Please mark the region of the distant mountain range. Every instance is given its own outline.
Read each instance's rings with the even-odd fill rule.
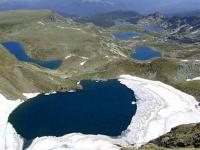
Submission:
[[[103,13],[112,11],[127,10],[133,10],[145,15],[159,11],[165,14],[178,14],[179,12],[184,13],[189,13],[198,10],[200,5],[200,1],[198,0],[175,0],[177,1],[171,0],[166,1],[148,0],[0,0],[0,10],[21,9],[39,9],[43,8],[52,9],[60,13],[67,15],[72,14],[70,15],[87,16],[91,16],[99,13]]]
[[[200,16],[200,9],[197,10],[185,11],[172,14],[174,16],[180,16],[184,17],[189,16]]]
[[[85,17],[86,16],[78,17],[73,17],[73,21],[74,20],[81,23],[92,23],[98,26],[105,27],[109,27],[114,25],[115,24],[114,21],[117,20],[123,20],[127,21],[131,23],[138,23],[136,22],[144,16],[134,11],[113,11],[111,12],[97,14],[93,16],[89,16]]]
[[[180,16],[168,16],[161,14],[163,13],[157,12],[146,16],[138,13],[134,11],[112,11],[114,12],[103,13],[92,16],[84,17],[73,17],[73,21],[74,20],[81,23],[92,23],[98,26],[105,27],[110,27],[114,25],[115,25],[115,21],[123,21],[121,20],[128,22],[137,26],[139,26],[142,22],[146,24],[157,24],[164,28],[168,32],[166,32],[168,39],[168,40],[175,41],[173,40],[183,43],[193,43],[200,42],[200,16],[199,16],[195,13],[194,15],[190,16],[189,15],[185,16],[184,15]]]

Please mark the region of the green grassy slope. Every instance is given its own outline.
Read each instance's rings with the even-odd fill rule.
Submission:
[[[0,83],[1,81],[0,87],[0,91],[6,96],[11,99],[22,98],[23,98],[22,93],[29,92],[46,92],[54,90],[70,89],[75,87],[73,86],[75,86],[71,81],[65,80],[60,77],[64,76],[62,72],[57,71],[53,71],[46,69],[42,69],[34,65],[23,62],[19,62],[11,55],[1,46],[0,47]]]
[[[155,140],[151,141],[151,143],[153,143],[159,146],[171,148],[184,147],[191,148],[195,148],[200,147],[200,125],[198,124],[191,124],[189,125],[183,125],[175,128],[170,132],[162,136]]]
[[[164,42],[165,34],[159,34],[151,32],[143,31],[134,25],[125,27],[119,26],[107,29],[103,29],[90,24],[79,24],[63,17],[48,10],[40,10],[36,11],[24,10],[16,11],[0,12],[0,42],[13,40],[22,43],[28,55],[34,58],[42,60],[61,59],[64,63],[56,70],[50,70],[33,64],[17,61],[15,57],[10,54],[4,47],[0,45],[0,93],[11,99],[24,98],[21,93],[28,92],[45,92],[67,90],[77,88],[76,82],[80,80],[89,79],[107,79],[116,78],[122,74],[129,74],[154,80],[158,80],[171,85],[200,99],[200,81],[196,81],[186,82],[186,79],[196,77],[200,72],[200,64],[193,61],[185,63],[180,60],[185,59],[200,59],[199,55],[199,45],[183,45]],[[150,61],[142,62],[135,61],[130,58],[130,54],[137,45],[144,45],[154,48],[162,53],[162,58],[156,59]],[[135,41],[131,40],[127,41],[113,40],[110,33],[120,31],[129,31],[129,30],[138,32],[144,34],[144,39]],[[163,148],[147,146],[141,149],[161,149]],[[66,59],[67,56],[71,56]]]
[[[198,89],[200,85],[198,82],[194,82],[186,83],[185,80],[191,73],[186,71],[180,79],[180,72],[187,70],[184,64],[180,63],[181,55],[184,51],[184,55],[182,58],[186,59],[195,56],[187,49],[198,49],[198,46],[187,46],[175,45],[169,46],[169,43],[162,42],[163,35],[150,32],[146,32],[142,31],[135,26],[128,26],[124,27],[120,26],[105,30],[90,24],[79,24],[63,17],[48,10],[41,10],[35,11],[24,10],[20,11],[14,11],[0,12],[0,42],[11,40],[18,41],[22,43],[26,51],[31,57],[42,60],[63,59],[63,65],[57,70],[53,71],[21,62],[22,66],[32,66],[25,69],[20,69],[20,71],[26,72],[27,78],[35,77],[32,84],[29,88],[18,88],[21,89],[30,89],[30,91],[40,91],[40,88],[50,90],[50,89],[55,90],[63,84],[59,79],[55,82],[47,79],[49,75],[55,76],[54,72],[62,75],[57,75],[58,78],[69,78],[65,81],[69,83],[69,80],[75,84],[75,81],[83,79],[100,79],[115,78],[121,74],[131,74],[155,80],[159,80],[177,87],[181,89],[187,88],[190,94],[200,93]],[[142,63],[134,61],[129,57],[133,47],[139,45],[146,45],[155,48],[163,53],[163,59],[154,60],[150,63]],[[112,39],[111,34],[112,31],[125,31],[127,30],[137,31],[144,34],[145,39],[136,41],[123,41]],[[34,72],[36,69],[39,73],[44,71],[45,73],[44,77],[28,72]],[[36,80],[41,78],[46,83],[48,82],[54,84],[42,84],[36,82]],[[173,53],[181,54],[179,57],[173,57]],[[194,66],[190,71],[195,72],[197,67]],[[16,74],[7,77],[10,81]],[[14,64],[20,64],[15,60]],[[73,56],[66,59],[64,58],[68,56]],[[16,82],[20,76],[16,78]],[[64,85],[64,87],[68,87],[68,85]],[[194,84],[194,88],[190,86]],[[81,65],[82,62],[85,65]],[[20,83],[26,85],[28,84],[22,83]]]

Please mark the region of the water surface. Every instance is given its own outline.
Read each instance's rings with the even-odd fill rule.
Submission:
[[[126,40],[135,39],[136,40],[141,39],[141,35],[139,33],[135,32],[116,32],[118,33],[113,33],[113,38],[114,38],[122,40]]]
[[[145,30],[156,32],[162,32],[165,30],[163,28],[157,25],[144,25],[143,28]]]
[[[161,57],[161,53],[150,48],[142,46],[140,46],[136,48],[135,52],[133,52],[131,56],[132,56],[133,59],[140,60],[147,60],[157,57]]]
[[[116,25],[131,25],[133,23],[123,20],[115,20],[114,23]]]
[[[46,136],[61,136],[70,133],[97,134],[101,134],[111,136],[117,136],[121,135],[122,131],[126,130],[131,121],[134,114],[136,110],[136,106],[131,103],[136,100],[133,91],[126,87],[116,80],[110,80],[108,81],[99,82],[93,81],[82,81],[83,89],[76,92],[70,93],[71,92],[58,93],[50,95],[40,95],[36,97],[25,102],[16,108],[9,116],[9,120],[16,130],[18,134],[27,139],[32,139],[37,137]]]
[[[62,63],[62,61],[60,60],[44,61],[37,60],[32,58],[27,55],[25,51],[23,46],[18,42],[12,41],[6,41],[8,42],[3,42],[2,45],[12,54],[20,61],[28,62],[36,64],[41,66],[44,67],[51,69],[55,69],[59,68],[59,67]]]

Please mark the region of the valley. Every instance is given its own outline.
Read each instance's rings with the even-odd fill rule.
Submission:
[[[168,104],[165,95],[161,95],[153,105],[153,100],[159,93],[152,89],[160,88],[171,96],[175,93],[182,98],[175,98],[179,100],[177,104],[181,106],[187,115],[189,108],[192,113],[198,114],[193,104],[197,105],[200,100],[200,46],[199,42],[200,32],[200,17],[180,18],[167,18],[158,13],[147,16],[142,16],[134,12],[124,12],[103,14],[98,17],[98,24],[94,21],[94,17],[81,18],[65,17],[50,10],[18,10],[0,12],[0,92],[4,97],[17,105],[27,100],[26,93],[46,93],[74,91],[84,88],[78,83],[83,80],[106,81],[110,79],[116,79],[121,80],[124,84],[135,92],[141,98],[145,98],[140,90],[144,88],[147,95],[152,95],[152,105],[157,107],[157,103],[163,104],[157,109],[152,108],[152,112],[159,113],[161,108]],[[146,135],[146,141],[140,137],[133,137],[126,134],[126,138],[122,140],[105,137],[99,137],[107,144],[115,149],[133,146],[135,138],[135,145],[142,146],[150,141],[156,146],[172,148],[180,146],[177,144],[162,144],[163,139],[158,139],[153,141]],[[21,60],[9,52],[8,48],[4,43],[11,41],[20,43],[28,60]],[[42,65],[45,62],[50,62],[53,60],[58,60],[62,62],[57,66],[53,68]],[[175,126],[187,123],[198,123],[198,119],[183,121],[178,122]],[[175,125],[170,125],[172,126],[155,134],[155,138],[166,133]],[[138,54],[138,47],[143,49],[142,53],[148,54],[145,58],[141,58],[141,54],[136,56],[133,54]],[[182,147],[199,147],[198,141],[192,144],[185,145]],[[189,98],[188,107],[182,105],[182,101],[185,102],[184,96]],[[75,135],[71,137],[66,136],[62,138],[70,139],[74,137],[82,137],[82,135]],[[142,132],[147,130],[138,129],[138,134],[146,134]],[[171,134],[180,133],[173,129]],[[192,124],[191,127],[195,129],[200,125],[195,126]],[[149,58],[149,49],[153,54]],[[146,126],[141,126],[141,128],[149,127],[150,123]],[[176,140],[182,139],[181,132],[179,137]],[[137,124],[132,124],[137,130]],[[109,145],[111,142],[115,146]],[[44,141],[49,139],[42,138]],[[131,75],[129,76],[120,76],[122,75]],[[97,138],[92,136],[93,140]],[[33,141],[33,150],[35,145]],[[17,99],[21,101],[13,101]],[[190,128],[189,124],[186,128]],[[109,143],[104,139],[108,139]],[[134,86],[137,85],[140,89]],[[139,78],[148,79],[143,80]]]

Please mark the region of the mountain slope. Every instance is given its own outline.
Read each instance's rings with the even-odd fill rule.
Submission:
[[[134,11],[113,11],[111,12],[103,13],[99,14],[89,17],[75,17],[74,20],[79,22],[82,23],[93,23],[98,26],[105,27],[110,27],[114,25],[115,25],[114,21],[121,20],[128,21],[132,23],[136,23],[137,21],[143,17],[142,15]]]

